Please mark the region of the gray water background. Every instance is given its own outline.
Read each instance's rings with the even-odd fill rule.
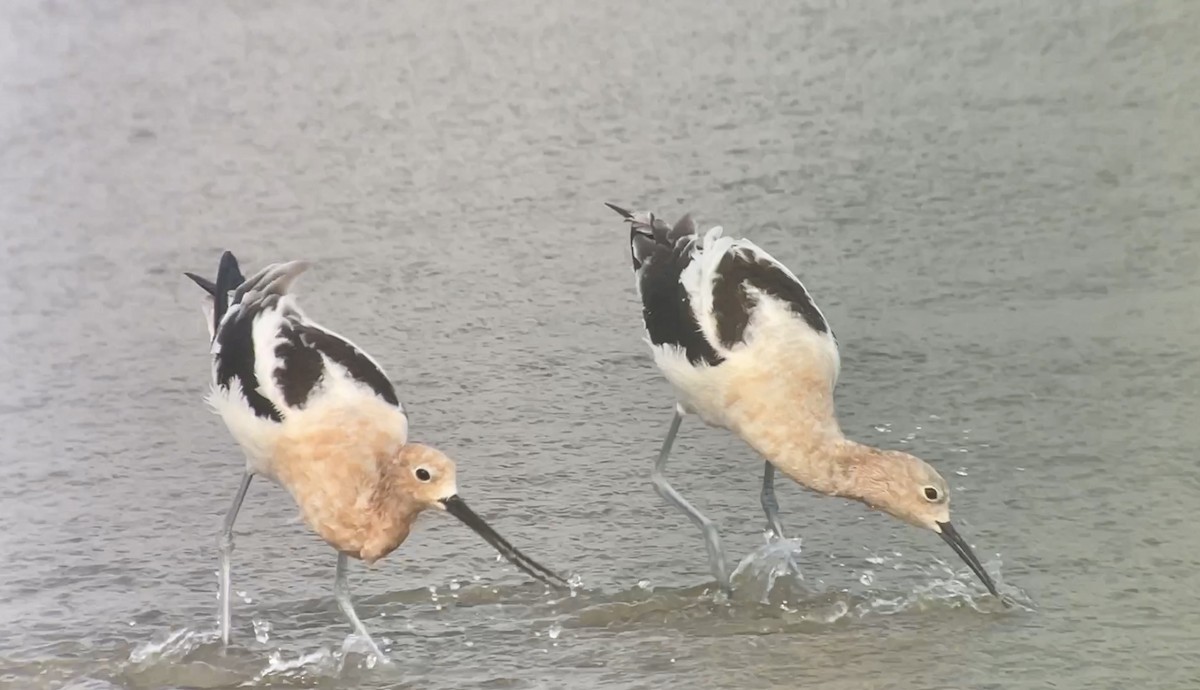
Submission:
[[[0,687],[22,688],[295,687],[350,688],[1200,688],[1200,566],[1197,383],[1200,378],[1200,6],[1187,2],[603,2],[17,2],[0,6]],[[770,578],[780,548],[763,550],[758,458],[730,434],[686,423],[670,471],[680,489],[719,523],[732,559],[745,561],[733,603],[715,601],[699,535],[652,493],[648,470],[670,415],[671,395],[642,343],[623,227],[601,201],[696,217],[752,238],[802,275],[839,334],[844,365],[836,402],[852,437],[921,454],[952,480],[956,521],[1020,607],[999,610],[939,540],[851,504],[780,485],[784,525],[803,540],[796,574]],[[215,644],[216,531],[238,481],[241,459],[225,429],[203,406],[208,364],[198,291],[180,272],[211,272],[227,247],[249,267],[300,257],[316,264],[297,286],[309,314],[354,338],[385,364],[410,411],[412,434],[459,459],[462,494],[504,534],[544,563],[582,578],[576,597],[552,596],[503,563],[474,535],[445,516],[428,516],[405,545],[374,569],[354,568],[361,614],[397,657],[397,670],[370,669],[331,600],[334,554],[301,524],[285,491],[256,482],[238,524],[234,647]]]

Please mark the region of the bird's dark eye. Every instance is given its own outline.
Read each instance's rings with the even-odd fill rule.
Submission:
[[[430,473],[424,468],[418,468],[415,473],[416,476],[420,481],[425,482],[429,481],[431,477]]]
[[[940,495],[939,491],[935,487],[929,486],[924,488],[924,494],[927,499],[931,501],[935,501],[939,499]]]

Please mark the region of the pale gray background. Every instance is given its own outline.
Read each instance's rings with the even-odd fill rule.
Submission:
[[[239,2],[17,2],[0,10],[0,685],[17,688],[283,687],[540,688],[1188,688],[1200,681],[1198,414],[1200,267],[1200,8],[1189,2],[683,2]],[[914,449],[953,480],[956,519],[1008,591],[1033,605],[1005,613],[955,594],[937,559],[954,563],[961,584],[979,591],[941,541],[848,504],[781,486],[784,524],[804,536],[804,582],[780,579],[770,604],[757,605],[753,577],[731,608],[701,594],[709,577],[699,536],[652,493],[647,472],[670,414],[670,393],[641,342],[624,229],[603,200],[698,216],[753,238],[804,277],[842,339],[844,368],[837,401],[847,431],[865,441]],[[227,431],[202,405],[208,367],[198,291],[180,271],[212,272],[223,248],[235,249],[248,268],[295,257],[316,262],[299,287],[309,313],[367,346],[387,367],[411,411],[412,433],[460,458],[463,494],[509,538],[547,564],[582,576],[586,590],[571,601],[545,596],[454,520],[435,515],[375,571],[353,573],[368,626],[391,639],[397,672],[369,671],[341,652],[348,630],[332,603],[333,554],[304,528],[284,491],[256,483],[243,513],[235,566],[237,644],[224,656],[206,634],[215,627],[215,535],[241,468]],[[734,559],[761,544],[757,458],[726,433],[685,425],[673,472],[681,489],[719,522]],[[266,644],[255,642],[252,619],[272,625]]]

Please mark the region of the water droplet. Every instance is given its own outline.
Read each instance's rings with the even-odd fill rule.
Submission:
[[[567,580],[568,585],[574,590],[576,588],[582,587],[583,583],[582,577],[576,573],[573,573]],[[572,594],[574,597],[574,593],[572,590]]]
[[[557,639],[562,631],[562,627],[556,623],[551,625],[547,632],[550,639]]]
[[[637,586],[641,589],[645,590],[649,590],[651,586],[650,580],[646,579],[642,579],[638,581]]]
[[[452,591],[456,591],[460,589],[460,585],[457,580],[453,580],[450,582],[449,589]]]
[[[959,476],[964,476],[962,477],[968,476],[968,473],[965,467],[961,467],[955,472]]]
[[[1015,467],[1016,471],[1025,471],[1025,468],[1021,467]]]
[[[672,664],[676,662],[676,660],[675,658],[671,658],[670,661]]]
[[[929,419],[934,420],[940,420],[941,418],[937,415],[931,414],[930,416],[929,414]]]
[[[862,585],[867,586],[871,586],[874,581],[874,576],[872,571],[868,570],[862,573],[859,579]]]
[[[269,634],[271,630],[271,625],[268,620],[252,619],[252,623],[256,640],[261,644],[266,644],[269,639]]]

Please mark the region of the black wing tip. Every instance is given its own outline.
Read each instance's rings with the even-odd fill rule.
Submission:
[[[217,275],[217,282],[222,282],[222,277],[228,282],[233,283],[233,287],[239,285],[246,280],[240,270],[240,266],[238,260],[231,251],[227,250],[223,252],[219,263]]]
[[[608,202],[604,202],[605,206],[606,206],[620,215],[627,220],[633,220],[633,213],[625,209],[614,204]]]
[[[232,252],[228,250],[222,253],[217,272],[217,281],[211,280],[190,271],[184,271],[183,274],[214,297],[217,293],[217,283],[225,279],[226,282],[232,281],[239,286],[244,280],[238,261]]]
[[[225,250],[222,254],[219,264],[213,291],[214,299],[213,322],[213,334],[218,331],[222,320],[228,309],[228,294],[237,288],[245,282],[245,278],[240,269],[238,261],[231,251]]]
[[[217,292],[215,282],[191,272],[184,271],[184,275],[190,279],[200,287],[206,291],[209,295],[215,297]]]

